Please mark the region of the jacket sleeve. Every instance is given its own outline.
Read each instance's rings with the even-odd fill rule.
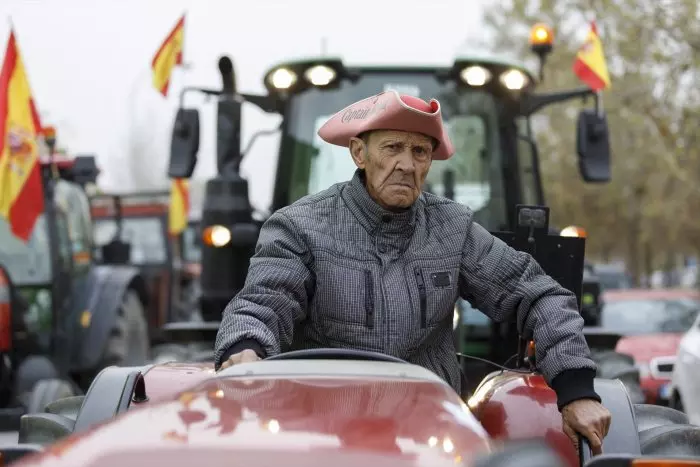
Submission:
[[[472,220],[465,241],[460,269],[460,295],[497,323],[516,318],[520,334],[531,334],[536,342],[536,356],[538,368],[557,395],[559,409],[573,400],[588,398],[600,401],[600,397],[594,392],[593,383],[597,367],[590,357],[590,352],[582,332],[583,320],[579,313],[575,295],[545,273],[531,255],[514,249]]]
[[[215,344],[215,369],[230,356],[245,349],[253,349],[262,358],[279,353],[281,349],[291,345],[295,323],[305,318],[308,303],[312,294],[313,276],[310,266],[310,253],[301,235],[290,217],[278,211],[265,222],[261,229],[255,253],[251,259],[245,285],[225,308]]]

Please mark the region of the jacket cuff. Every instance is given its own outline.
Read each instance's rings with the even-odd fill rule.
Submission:
[[[219,371],[218,370],[223,362],[224,362],[233,355],[247,349],[252,350],[262,359],[266,358],[266,354],[263,348],[256,340],[252,339],[245,339],[234,344],[228,348],[222,353],[220,358],[215,366],[215,370]]]
[[[592,399],[601,402],[601,397],[594,391],[594,379],[596,375],[596,371],[592,369],[582,369],[576,369],[566,370],[562,372],[553,379],[550,385],[557,395],[557,405],[560,412],[564,406],[576,400],[585,399]]]

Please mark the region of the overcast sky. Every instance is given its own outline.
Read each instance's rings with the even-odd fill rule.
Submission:
[[[221,86],[216,63],[220,54],[229,54],[233,59],[241,91],[263,92],[262,78],[267,68],[282,60],[320,54],[324,36],[328,55],[339,55],[351,63],[449,64],[464,47],[467,38],[483,36],[480,26],[483,0],[356,0],[347,3],[316,0],[52,0],[0,0],[0,38],[4,55],[11,17],[43,123],[57,126],[59,143],[73,153],[95,153],[103,170],[99,183],[107,190],[132,189],[127,169],[129,142],[133,137],[148,143],[142,166],[154,173],[165,173],[172,123],[179,93],[183,85]],[[185,10],[187,14],[184,58],[191,68],[175,71],[170,95],[166,100],[150,86],[150,60],[166,35]],[[258,141],[242,169],[251,182],[251,201],[262,209],[267,207],[276,155],[276,136]],[[186,103],[199,106],[203,129],[196,178],[212,176],[214,169],[214,106],[192,97]],[[248,106],[244,111],[243,147],[255,129],[274,126],[278,120]]]

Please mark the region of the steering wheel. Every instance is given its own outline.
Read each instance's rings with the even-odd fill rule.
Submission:
[[[407,364],[405,360],[389,355],[376,352],[351,349],[324,348],[318,349],[309,349],[293,351],[279,354],[267,358],[264,360],[294,360],[309,359],[346,360],[385,361],[384,362],[402,363]]]
[[[578,455],[579,453],[580,466],[584,467],[590,462],[593,457],[589,442],[587,438],[580,434],[578,435],[579,441],[579,450]]]

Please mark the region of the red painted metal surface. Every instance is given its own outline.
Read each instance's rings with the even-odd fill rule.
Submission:
[[[562,430],[562,419],[556,403],[556,396],[541,375],[504,372],[500,374],[495,373],[485,379],[468,401],[468,406],[492,438],[497,442],[543,438],[564,457],[571,467],[579,467],[579,460],[571,442]]]
[[[117,465],[166,465],[173,467],[199,465],[283,465],[287,467],[320,465],[427,466],[469,465],[474,455],[490,451],[489,437],[452,390],[442,383],[401,379],[309,378],[298,379],[282,378],[211,378],[210,365],[171,365],[157,367],[146,373],[146,386],[150,401],[91,431],[60,441],[41,454],[24,459],[16,466],[79,467],[101,467]]]
[[[602,296],[604,302],[624,301],[628,300],[647,299],[664,299],[687,298],[700,300],[700,291],[689,289],[672,289],[617,289],[605,291]]]

